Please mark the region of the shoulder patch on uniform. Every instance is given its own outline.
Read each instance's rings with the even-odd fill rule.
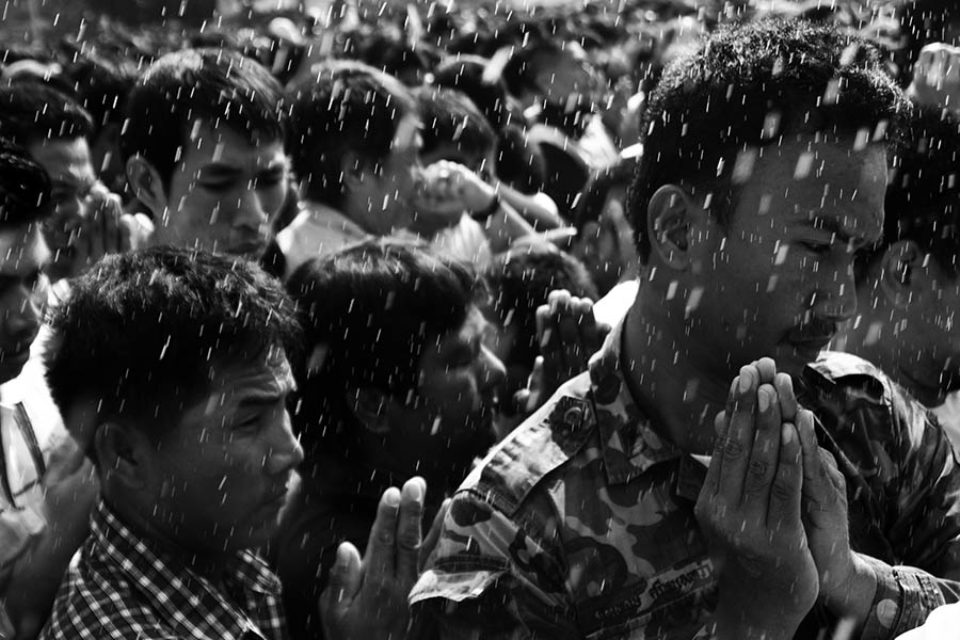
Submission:
[[[472,474],[474,490],[484,494],[495,507],[507,514],[513,514],[524,501],[532,489],[548,475],[574,457],[587,441],[596,424],[592,403],[585,399],[567,395],[556,397],[505,439],[484,462],[478,474]]]
[[[875,365],[864,359],[852,354],[830,351],[824,351],[816,361],[808,364],[805,373],[812,372],[822,381],[834,384],[845,378],[862,378],[862,383],[875,397],[880,398],[887,394],[892,384],[890,378]]]

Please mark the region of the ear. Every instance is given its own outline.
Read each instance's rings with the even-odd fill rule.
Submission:
[[[363,159],[357,152],[347,151],[343,156],[341,163],[341,169],[344,185],[350,189],[354,189],[359,183],[363,181],[366,170],[365,164]]]
[[[157,171],[149,161],[138,154],[128,159],[125,167],[127,180],[135,196],[153,213],[156,220],[160,220],[168,205],[167,196],[164,190],[162,181]]]
[[[891,304],[898,308],[905,308],[915,299],[916,295],[923,292],[926,288],[926,273],[923,267],[924,256],[918,245],[912,240],[901,240],[888,246],[881,257],[880,288],[883,294]]]
[[[156,449],[145,435],[135,429],[125,427],[115,422],[107,422],[97,425],[94,435],[94,447],[100,468],[106,475],[130,490],[140,490],[148,484],[149,463],[151,454]]]
[[[651,198],[648,206],[647,231],[652,250],[663,264],[676,270],[686,270],[691,264],[692,260],[691,249],[694,245],[693,240],[706,213],[688,193],[677,185],[668,184],[660,187]]]
[[[387,417],[388,413],[387,408],[392,400],[380,390],[365,387],[360,389],[351,390],[349,396],[352,400],[352,407],[357,418],[368,431],[380,435],[387,435],[390,431]]]

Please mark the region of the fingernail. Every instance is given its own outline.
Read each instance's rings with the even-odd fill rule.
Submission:
[[[758,404],[760,412],[766,412],[770,405],[770,395],[767,389],[761,388],[758,394]]]
[[[384,500],[388,506],[395,507],[399,505],[400,501],[400,491],[394,487],[390,487],[385,491],[384,496]]]
[[[349,554],[345,545],[341,545],[337,548],[336,557],[336,562],[335,564],[339,567],[345,567],[348,563],[349,558]]]
[[[422,483],[417,479],[415,479],[409,483],[411,484],[410,494],[413,499],[418,502],[422,501],[424,493]]]
[[[793,440],[795,436],[795,430],[789,423],[782,426],[782,434],[781,436],[783,444],[790,444]]]
[[[751,377],[749,374],[745,375],[741,374],[740,376],[739,389],[740,393],[746,393],[749,389],[751,385]]]

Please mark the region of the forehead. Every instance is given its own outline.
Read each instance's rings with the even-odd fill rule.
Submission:
[[[887,157],[885,147],[879,144],[859,145],[852,139],[841,139],[831,142],[817,141],[811,136],[776,146],[761,149],[751,148],[739,153],[733,173],[734,182],[741,189],[732,226],[746,228],[777,223],[789,225],[802,224],[814,219],[828,220],[830,225],[842,227],[848,234],[875,240],[881,235],[883,223],[883,204],[887,181]]]
[[[0,275],[10,276],[23,275],[35,272],[43,267],[49,259],[49,252],[40,232],[38,225],[31,224],[13,229],[0,230]]]
[[[210,372],[210,393],[206,404],[213,402],[224,404],[243,400],[245,396],[268,394],[285,395],[294,389],[295,383],[287,357],[282,349],[272,348],[265,354],[252,361],[241,364],[231,363],[220,366],[212,366]]]
[[[279,139],[265,139],[255,133],[251,136],[247,136],[225,125],[217,126],[203,120],[195,120],[187,133],[181,165],[184,169],[198,170],[209,164],[222,164],[240,167],[250,165],[261,167],[282,161],[284,153],[283,142]]]
[[[57,178],[58,174],[75,172],[88,169],[92,171],[89,146],[85,138],[80,138],[48,140],[33,143],[29,145],[29,151],[32,157],[50,173],[52,178]]]
[[[464,345],[472,344],[476,339],[482,335],[488,324],[488,322],[476,304],[472,304],[468,307],[465,321],[457,328],[452,330],[441,336],[436,343],[438,351],[443,352]]]

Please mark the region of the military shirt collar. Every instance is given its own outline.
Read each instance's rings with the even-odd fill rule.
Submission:
[[[629,389],[624,372],[629,363],[621,358],[624,324],[622,320],[610,333],[600,351],[591,358],[590,367],[591,390],[595,404],[601,452],[609,484],[628,483],[655,464],[680,457],[684,454],[673,444],[656,433],[648,417],[644,415]]]

